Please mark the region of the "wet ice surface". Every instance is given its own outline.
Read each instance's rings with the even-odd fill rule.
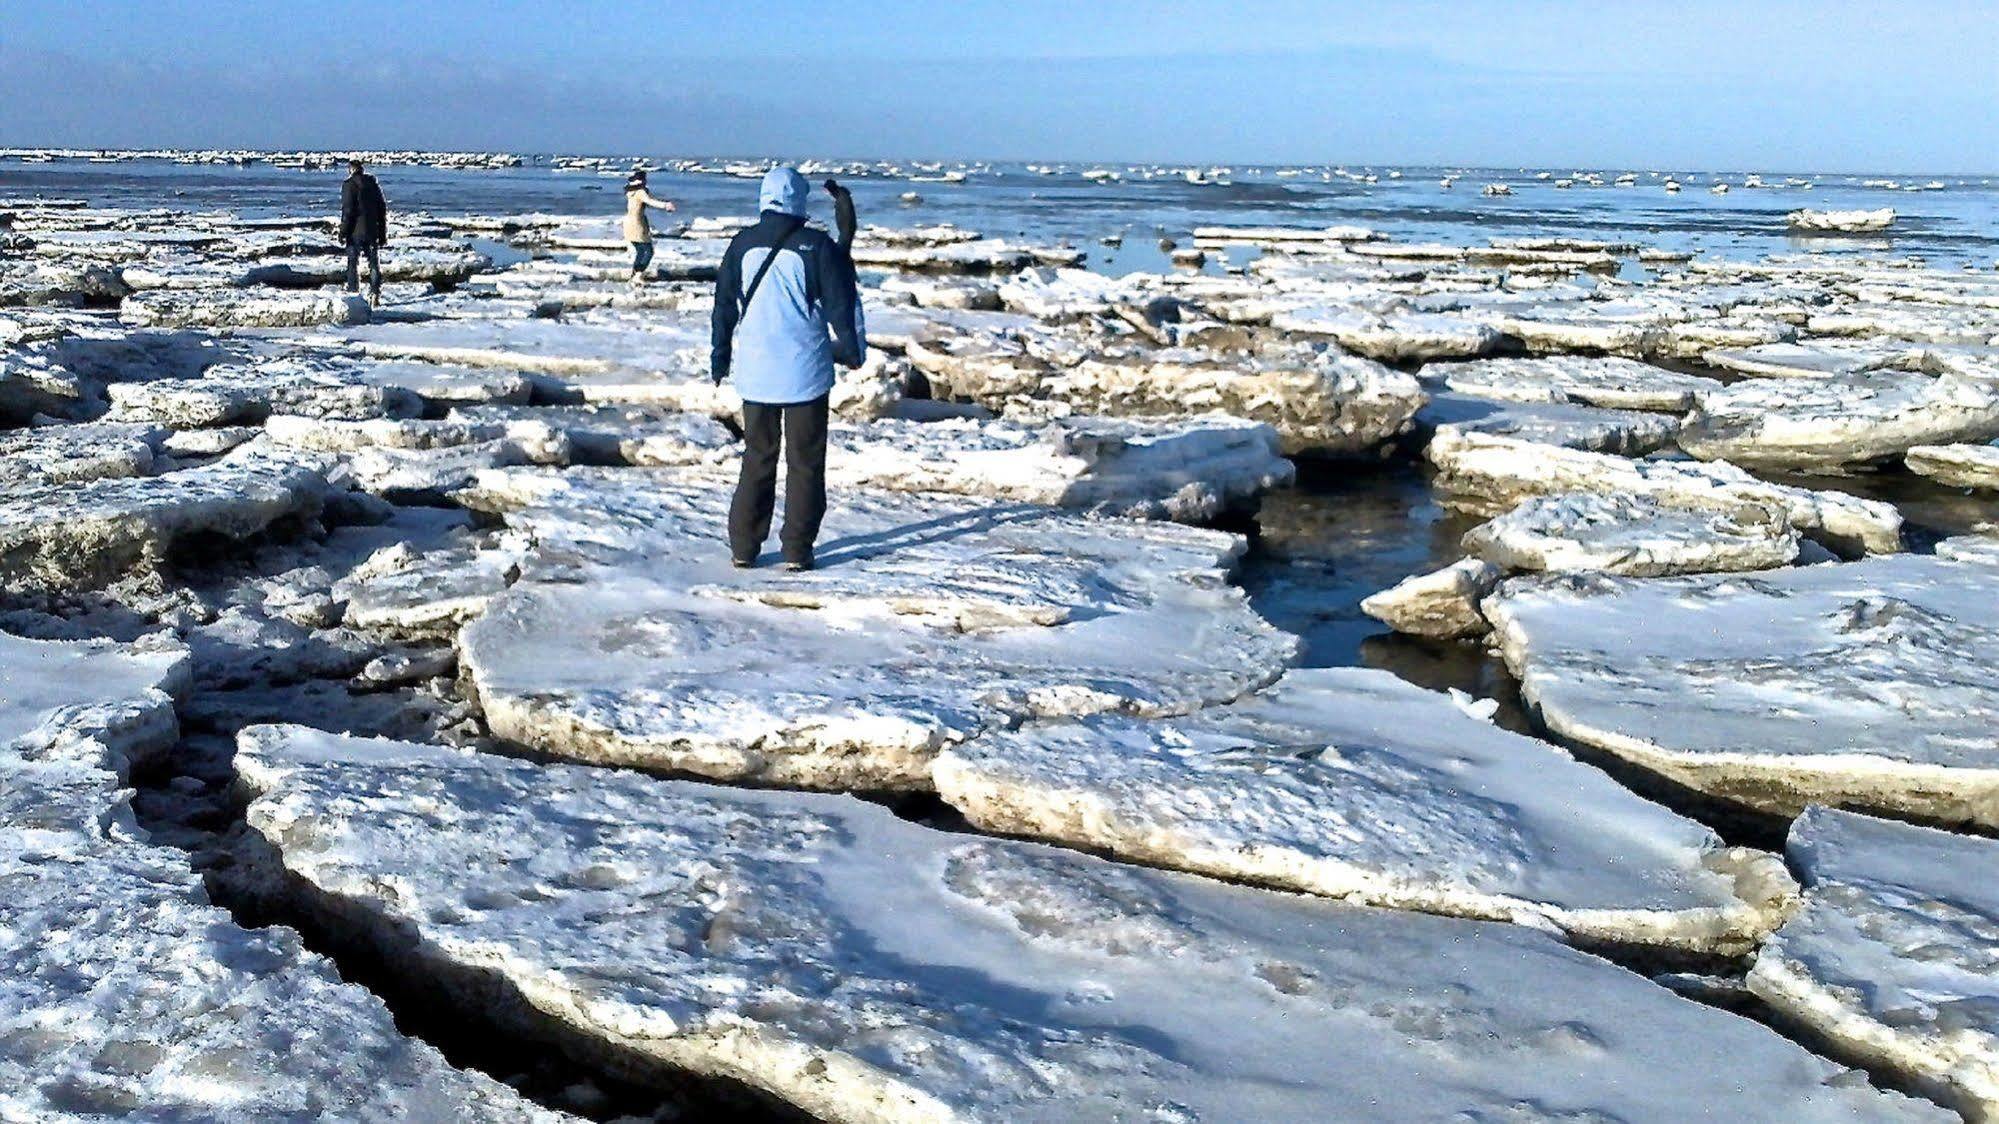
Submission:
[[[1783,1014],[1814,1030],[1859,1063],[1879,1066],[1932,1090],[1973,1119],[1991,1119],[1999,1110],[1999,900],[1990,874],[1999,858],[1999,843],[1823,808],[1812,808],[1793,825],[1788,851],[1807,882],[1805,906],[1759,954],[1748,985]]]
[[[432,1049],[401,1035],[379,998],[341,980],[330,962],[303,949],[289,929],[245,930],[209,902],[184,853],[149,841],[134,824],[124,777],[134,759],[163,752],[176,737],[172,698],[190,688],[187,652],[169,646],[27,640],[0,633],[0,887],[0,1035],[9,1045],[0,1061],[0,1115],[42,1121],[136,1118],[277,1121],[324,1118],[424,1121],[470,1116],[485,1120],[556,1120],[489,1078],[454,1070]]]
[[[448,981],[489,970],[544,1018],[665,1065],[736,1077],[825,1118],[844,1120],[1043,1120],[1450,1119],[1537,1104],[1538,1111],[1677,1121],[1691,1111],[1790,1120],[1941,1118],[1937,1110],[1870,1090],[1759,1025],[1691,1003],[1527,928],[1435,918],[1274,895],[1028,845],[936,832],[843,797],[727,789],[274,726],[245,732],[238,764],[253,792],[251,826],[276,848],[310,909],[336,900],[381,943]]]
[[[1377,951],[1487,927],[1418,916],[1411,908],[1516,921],[1482,943],[1553,949],[1537,928],[1649,966],[1698,953],[1692,995],[1755,1012],[1738,960],[1789,908],[1789,885],[1768,849],[1784,825],[1743,827],[1730,801],[1786,817],[1808,798],[1989,825],[1982,566],[1993,550],[1965,536],[1995,522],[1980,404],[1999,373],[1999,283],[1952,260],[1982,236],[1953,226],[1956,189],[1918,193],[1886,235],[1789,246],[1751,230],[1826,187],[1666,198],[1655,185],[1548,188],[1511,176],[1507,195],[1338,174],[1177,176],[979,168],[894,204],[910,170],[833,168],[883,204],[860,243],[873,356],[832,394],[834,511],[814,574],[730,570],[719,531],[737,445],[735,394],[707,382],[708,284],[744,186],[726,173],[661,172],[686,190],[687,236],[662,232],[654,279],[630,285],[614,216],[592,214],[599,163],[438,174],[392,163],[400,211],[383,301],[346,299],[327,222],[298,214],[311,173],[231,167],[179,199],[144,200],[155,165],[117,161],[85,206],[0,205],[0,628],[43,637],[175,637],[188,652],[179,744],[157,746],[133,806],[181,890],[199,869],[241,918],[299,920],[426,1039],[565,1108],[666,1119],[680,1101],[617,1086],[628,1022],[584,1026],[522,1068],[506,1013],[467,991],[438,1006],[407,989],[445,961],[403,944],[364,964],[338,945],[387,932],[388,896],[357,912],[276,880],[246,833],[228,754],[241,727],[272,720],[520,755],[538,764],[448,754],[422,765],[571,778],[561,801],[668,794],[684,809],[757,808],[816,824],[864,820],[840,797],[764,796],[548,763],[555,756],[778,786],[892,790],[917,854],[1054,855],[976,838],[981,829],[1373,903],[1365,909],[1067,857],[971,896],[856,859],[854,878],[897,887],[905,931],[1006,911],[1031,921],[988,947],[1007,964],[1088,927],[1042,908],[1058,867],[1096,886],[1197,887],[1252,914],[1319,909],[1366,938],[1333,956],[1366,987],[1283,1019],[1285,1041],[1210,1040],[1201,1005],[1147,999],[1108,1054],[1069,1024],[954,1006],[942,1054],[841,1021],[883,1008],[812,1007],[808,1048],[748,1075],[791,1096],[872,1096],[908,1075],[925,1097],[996,1091],[952,1116],[1063,1114],[1062,1093],[1157,1088],[1155,1117],[1297,1097],[1301,1116],[1552,1111],[1643,1118],[1592,1094],[1568,1105],[1570,1046],[1502,1064],[1473,1042],[1488,1002],[1412,1021],[1398,1002],[1439,968]],[[1884,750],[1702,770],[1565,721],[1550,679],[1585,682],[1674,735],[1729,730],[1786,753],[1802,722],[1729,695],[1787,690],[1834,735],[1875,723]],[[536,911],[567,917],[528,884],[519,901],[463,897],[423,923],[473,926],[515,905],[525,965],[591,940],[596,913],[550,942]],[[711,876],[734,897],[673,954],[731,957],[737,905],[810,869],[755,861]],[[967,991],[961,969],[922,947],[865,977],[896,1011]],[[395,838],[416,870],[441,872],[503,824],[442,822],[427,808]],[[1723,1049],[1693,1065],[1712,1085],[1648,1095],[1653,1115],[1712,1114],[1743,1089]],[[1713,1016],[1675,1000],[1613,1032],[1616,1042],[1701,1039]],[[1411,1035],[1450,1051],[1465,1083],[1398,1096]],[[1217,977],[1222,1006],[1297,1000],[1307,977],[1256,970]],[[776,895],[752,903],[819,933],[859,898]],[[397,794],[387,783],[321,821],[366,835]],[[1184,921],[1165,897],[1116,898],[1119,931]],[[768,1021],[730,960],[717,1010]],[[1394,1041],[1340,1023],[1377,987]],[[1906,1068],[1793,1027],[1805,1043],[1910,1081]],[[692,1068],[742,1077],[713,1039],[692,1035]],[[945,1054],[996,1082],[921,1085]],[[1482,961],[1457,971],[1473,995],[1518,972]],[[1531,719],[1493,643],[1502,644],[1543,708]],[[1137,979],[1178,968],[1148,951],[1115,960]],[[645,908],[696,917],[710,899],[678,892]],[[1283,1065],[1288,1084],[1245,1091],[1240,1074]],[[1305,1045],[1365,1062],[1327,1078]],[[1196,919],[1189,940],[1228,943],[1239,930]],[[1708,650],[1752,637],[1776,646],[1749,659]],[[1647,1068],[1614,1044],[1593,1073]],[[1060,1002],[1088,1010],[1102,981],[1089,976]],[[1643,981],[1597,964],[1614,991]],[[1557,640],[1603,641],[1572,661]],[[1521,579],[1540,570],[1629,575]],[[1916,776],[1923,753],[1960,757]],[[1323,220],[1356,206],[1369,227]]]
[[[1999,750],[1990,735],[1999,714],[1999,692],[1986,665],[1999,637],[1999,600],[1991,595],[1999,564],[1987,538],[1946,540],[1934,556],[1905,555],[1750,574],[1647,580],[1579,576],[1514,582],[1485,602],[1509,663],[1543,720],[1562,734],[1605,749],[1695,788],[1787,815],[1813,800],[1881,808],[1943,821],[1999,825]]]

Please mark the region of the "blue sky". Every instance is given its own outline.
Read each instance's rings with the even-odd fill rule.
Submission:
[[[1005,3],[893,0],[617,3],[495,0],[191,2],[187,0],[8,0],[0,10],[0,144],[473,148],[527,151],[1481,164],[1967,172],[1999,171],[1999,0],[1732,0],[1424,0],[1347,3],[1336,0],[1015,0]]]

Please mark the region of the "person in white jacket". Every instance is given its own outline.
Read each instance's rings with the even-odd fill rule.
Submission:
[[[627,180],[625,191],[624,237],[632,246],[634,257],[630,282],[635,285],[643,284],[654,253],[653,234],[647,212],[647,207],[654,207],[666,212],[674,212],[676,208],[673,202],[656,198],[649,193],[646,172],[642,169],[635,169]]]

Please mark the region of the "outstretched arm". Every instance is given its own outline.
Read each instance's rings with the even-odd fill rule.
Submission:
[[[851,250],[857,228],[857,217],[850,190],[829,178],[824,183],[824,187],[834,200],[837,237],[837,243],[844,250]]]
[[[668,200],[664,200],[654,197],[648,192],[642,192],[643,200],[646,204],[670,213],[677,209],[675,204]]]

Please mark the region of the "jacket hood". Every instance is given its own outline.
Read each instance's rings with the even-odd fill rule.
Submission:
[[[806,218],[808,189],[805,179],[794,167],[780,165],[766,174],[762,182],[759,198],[759,211],[773,211],[799,218]]]

